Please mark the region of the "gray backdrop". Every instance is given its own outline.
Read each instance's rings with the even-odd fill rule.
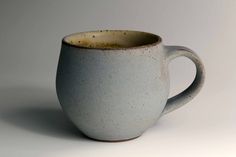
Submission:
[[[236,87],[236,61],[236,50],[235,46],[236,40],[236,0],[177,0],[137,0],[133,1],[121,0],[85,0],[32,1],[28,0],[15,1],[0,0],[0,140],[0,156],[58,156],[81,156],[85,157],[94,156],[143,156],[148,154],[155,156],[207,156],[232,156],[236,156],[234,149],[236,144],[236,103],[235,99]],[[132,141],[121,143],[102,143],[91,141],[83,137],[65,117],[60,108],[55,92],[55,77],[61,42],[61,38],[68,34],[81,31],[97,30],[98,29],[132,29],[150,32],[160,35],[163,39],[165,44],[186,46],[196,51],[202,59],[205,65],[207,75],[205,85],[201,93],[186,106],[162,118],[154,127],[149,129],[142,137]],[[194,77],[195,69],[192,62],[184,58],[179,58],[170,63],[171,89],[170,96],[178,93],[189,85]]]

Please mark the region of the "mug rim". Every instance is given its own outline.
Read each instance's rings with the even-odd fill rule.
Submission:
[[[62,38],[62,44],[64,44],[68,46],[81,49],[94,50],[126,50],[135,49],[146,48],[156,46],[162,43],[162,38],[160,36],[153,33],[142,31],[135,30],[131,30],[113,29],[115,30],[109,29],[105,29],[107,30],[98,30],[88,31],[78,32],[67,35]],[[158,39],[154,42],[141,45],[125,47],[105,47],[107,48],[92,47],[78,46],[80,45],[73,44],[65,40],[68,38],[77,35],[85,33],[101,33],[103,32],[126,32],[141,33],[152,36],[156,37]]]

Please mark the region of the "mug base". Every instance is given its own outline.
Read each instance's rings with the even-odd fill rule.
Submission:
[[[98,139],[90,137],[85,134],[82,133],[82,135],[91,140],[97,141],[100,142],[124,142],[128,141],[133,140],[141,136],[141,135],[134,137],[126,139],[116,140],[106,140]]]

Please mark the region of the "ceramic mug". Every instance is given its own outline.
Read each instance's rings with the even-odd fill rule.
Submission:
[[[145,32],[125,30],[102,30],[98,31],[85,32],[69,35],[63,38],[60,56],[57,70],[56,85],[57,94],[62,108],[66,114],[82,133],[91,138],[103,141],[121,141],[135,138],[140,136],[145,130],[154,125],[157,120],[162,116],[182,106],[191,100],[198,93],[202,86],[204,81],[204,67],[199,57],[190,49],[180,46],[164,46],[161,38],[157,35]],[[194,62],[196,67],[196,75],[192,84],[185,90],[179,94],[173,97],[168,99],[169,89],[168,65],[170,61],[179,56],[185,56]]]

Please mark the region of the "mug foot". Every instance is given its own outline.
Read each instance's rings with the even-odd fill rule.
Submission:
[[[83,136],[87,138],[95,141],[104,142],[124,142],[128,141],[133,140],[141,136],[141,135],[134,137],[126,139],[118,140],[106,140],[98,139],[90,137],[85,134],[82,133]]]

